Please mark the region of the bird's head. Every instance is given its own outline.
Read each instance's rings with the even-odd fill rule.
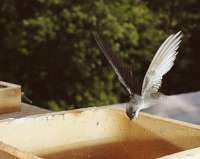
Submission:
[[[132,98],[127,104],[126,109],[126,113],[130,120],[137,118],[138,116],[139,111],[137,102],[139,102],[135,100],[137,99]]]
[[[126,108],[126,113],[130,120],[132,120],[135,116],[135,111],[134,113],[132,107],[128,106]]]
[[[140,98],[139,96],[135,94],[136,95],[134,95],[130,97],[130,101],[127,103],[126,108],[126,113],[130,120],[137,118],[140,110],[139,106],[139,102]]]

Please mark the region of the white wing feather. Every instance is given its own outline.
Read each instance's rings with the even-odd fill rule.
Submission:
[[[142,90],[142,96],[150,95],[154,93],[157,93],[159,88],[160,88],[162,81],[162,76],[166,74],[172,67],[177,54],[178,53],[177,50],[181,41],[181,37],[182,37],[181,31],[178,32],[178,33],[171,35],[165,40],[156,53],[147,71],[143,81]]]

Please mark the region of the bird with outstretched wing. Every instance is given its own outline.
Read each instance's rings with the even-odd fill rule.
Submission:
[[[161,87],[163,75],[165,75],[172,67],[176,58],[177,53],[178,54],[177,50],[181,41],[181,37],[182,37],[181,31],[178,32],[178,33],[170,35],[162,44],[158,50],[157,51],[146,73],[143,81],[141,95],[138,95],[134,93],[133,73],[132,68],[123,62],[120,58],[113,54],[111,50],[106,48],[103,44],[103,43],[98,34],[94,33],[94,36],[97,43],[101,51],[104,55],[114,70],[117,75],[119,80],[129,93],[130,97],[130,101],[128,103],[126,108],[126,112],[129,118],[132,119],[138,117],[139,111],[154,105],[157,103],[159,96],[160,98],[158,90]]]

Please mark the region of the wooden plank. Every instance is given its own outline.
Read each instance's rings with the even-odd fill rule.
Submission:
[[[9,145],[5,144],[1,142],[0,143],[0,159],[40,159],[42,158],[33,155],[29,153],[20,151],[17,149]]]
[[[9,83],[1,81],[0,82],[0,113],[6,113],[18,111],[20,110],[21,100],[21,86],[19,85]]]
[[[57,112],[31,116],[13,120],[4,120],[0,122],[0,140],[7,144],[11,145],[22,151],[29,152],[48,159],[62,159],[66,158],[75,159],[82,159],[89,158],[98,159],[102,158],[107,159],[113,158],[118,159],[124,158],[129,159],[135,158],[140,159],[152,159],[160,157],[182,151],[198,147],[200,146],[200,127],[196,125],[176,121],[141,113],[137,120],[130,121],[126,115],[123,109],[119,109],[115,107],[101,107],[99,108],[91,108],[69,111]]]
[[[26,117],[26,116],[38,114],[42,114],[52,112],[49,110],[45,109],[32,105],[24,103],[21,103],[21,110],[17,112],[8,113],[4,114],[0,114],[0,120],[5,119],[12,118],[16,118],[14,119],[19,118]]]

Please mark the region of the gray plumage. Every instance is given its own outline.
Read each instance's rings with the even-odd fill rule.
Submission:
[[[125,88],[126,88],[130,95],[133,95],[134,91],[134,84],[132,78],[133,80],[133,71],[131,67],[123,62],[121,59],[114,54],[113,54],[111,49],[105,48],[104,44],[103,43],[98,35],[99,34],[94,34],[95,39],[101,51],[104,55],[114,70],[117,75],[119,80]]]
[[[182,37],[181,31],[178,32],[178,33],[170,35],[162,44],[156,53],[146,73],[143,81],[141,95],[134,94],[133,79],[133,73],[131,67],[127,66],[123,61],[114,55],[111,51],[111,50],[105,48],[105,47],[97,34],[94,34],[95,39],[98,45],[102,52],[109,62],[113,68],[123,86],[127,89],[130,95],[130,100],[127,105],[126,110],[127,115],[130,119],[138,117],[139,111],[143,109],[147,108],[156,104],[160,96],[158,91],[161,86],[162,82],[162,78],[172,67],[177,54],[178,54],[177,50],[181,41],[181,37]]]

